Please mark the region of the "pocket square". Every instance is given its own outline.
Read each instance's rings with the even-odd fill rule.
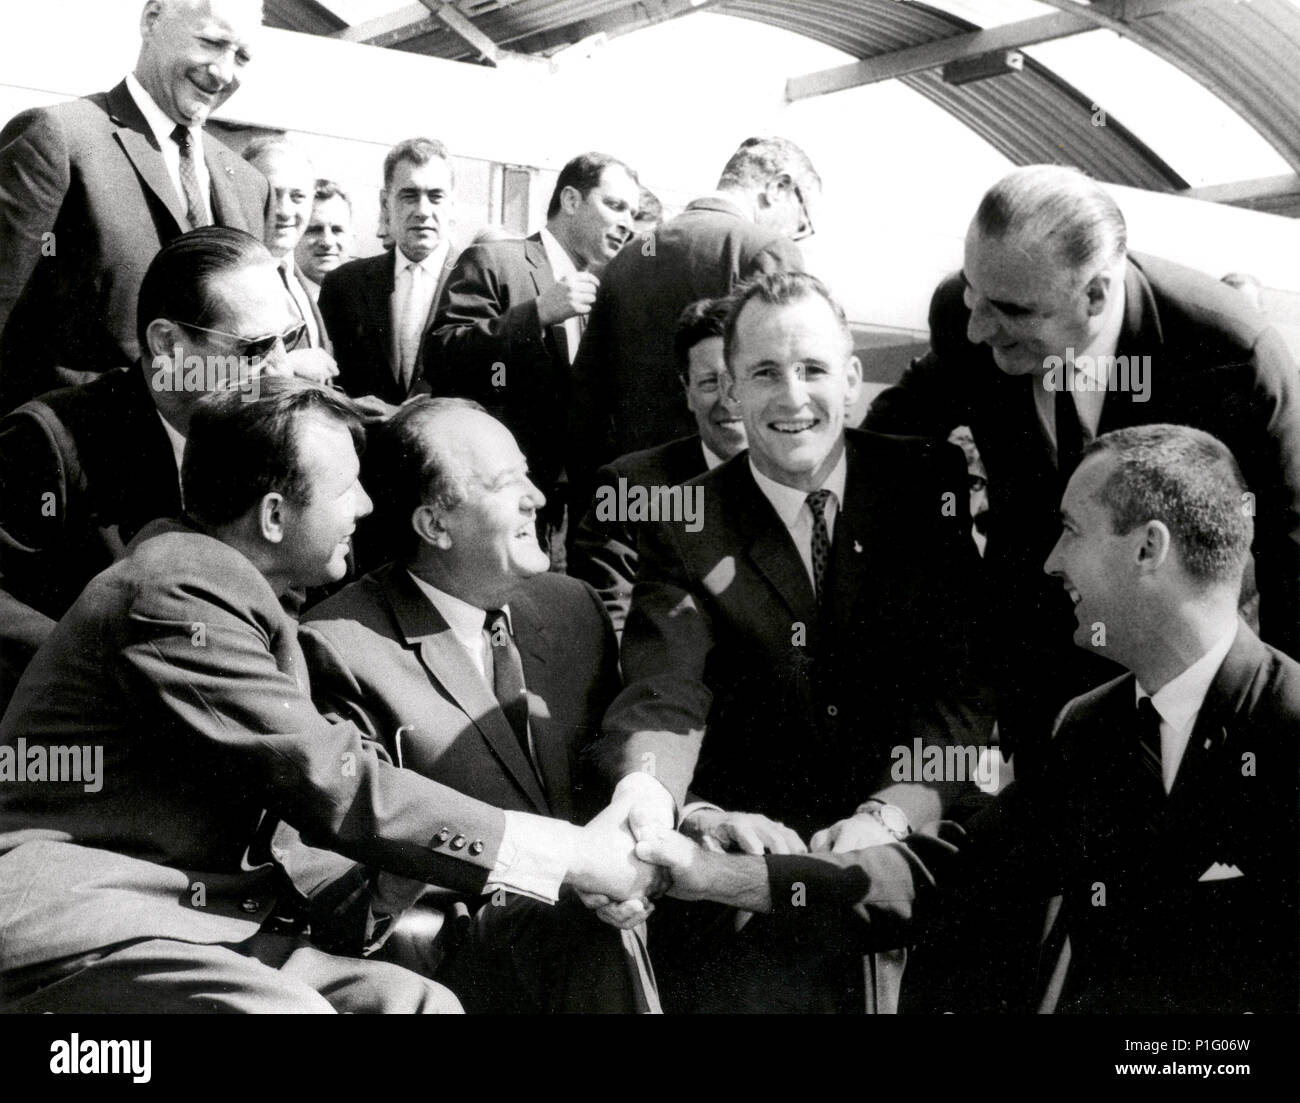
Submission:
[[[1215,862],[1199,877],[1198,882],[1205,882],[1232,879],[1244,876],[1242,872],[1234,865]]]

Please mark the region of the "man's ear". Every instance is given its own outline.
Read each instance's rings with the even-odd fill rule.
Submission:
[[[851,413],[855,407],[861,394],[863,379],[862,367],[859,358],[855,355],[850,355],[845,364],[846,379],[845,402],[846,412]]]
[[[451,537],[446,525],[442,508],[436,505],[422,504],[411,514],[411,526],[423,543],[447,551],[451,546]]]
[[[258,525],[259,533],[268,543],[279,544],[284,540],[286,521],[285,501],[283,495],[277,492],[265,494],[258,505]]]
[[[787,173],[778,173],[767,180],[759,196],[760,205],[771,207],[775,206],[779,203],[782,191],[792,186],[792,177]]]
[[[183,345],[181,327],[174,322],[167,319],[157,318],[148,324],[145,333],[150,361],[160,357],[171,358],[178,344]],[[177,363],[176,368],[180,369],[183,365]]]
[[[1114,277],[1112,272],[1108,270],[1103,270],[1096,273],[1085,286],[1084,291],[1087,303],[1087,312],[1090,317],[1096,317],[1102,313],[1112,293],[1114,285]]]
[[[571,215],[577,211],[583,199],[581,191],[570,184],[561,191],[560,200],[561,210],[565,213]]]
[[[1160,569],[1167,561],[1172,551],[1172,540],[1170,531],[1163,521],[1153,520],[1146,523],[1142,530],[1142,538],[1136,550],[1136,558],[1139,568],[1148,572]]]
[[[152,31],[162,12],[162,3],[158,0],[149,0],[142,12],[140,22],[140,32],[142,37],[147,37]]]

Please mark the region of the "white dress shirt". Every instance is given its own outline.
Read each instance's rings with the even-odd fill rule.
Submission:
[[[1165,793],[1170,792],[1209,688],[1236,638],[1239,623],[1234,620],[1233,626],[1204,655],[1153,695],[1135,682],[1135,705],[1148,696],[1161,720],[1160,727],[1162,777]]]
[[[183,209],[188,205],[180,175],[180,146],[170,137],[177,124],[161,109],[132,73],[126,76],[126,86],[158,142],[166,169]],[[189,129],[201,199],[208,210],[209,222],[213,221],[210,200],[211,180],[203,151],[202,126],[190,126]]]
[[[555,236],[548,229],[542,228],[540,235],[553,276],[557,281],[562,277],[576,275],[579,271],[568,252]],[[571,365],[575,360],[585,325],[582,317],[574,316],[565,320],[562,324],[565,330],[568,348],[568,358]]]
[[[714,453],[708,446],[701,441],[701,445],[706,464],[706,469],[710,471],[719,466],[724,462],[723,458]]]
[[[815,577],[812,556],[812,537],[814,518],[811,508],[807,503],[808,492],[795,489],[773,481],[758,470],[750,456],[750,469],[760,490],[773,506],[792,539],[804,565],[811,585],[815,588]],[[835,522],[842,505],[845,491],[847,467],[846,451],[842,451],[839,460],[819,489],[829,490],[831,494],[824,511],[828,537],[833,543]]]
[[[1106,358],[1105,363],[1112,366],[1087,374],[1075,365],[1074,370],[1074,385],[1079,388],[1069,392],[1074,401],[1082,433],[1082,442],[1085,446],[1096,437],[1124,318],[1124,305],[1121,300],[1112,318],[1094,341],[1084,349],[1074,351],[1074,357],[1091,357],[1095,366],[1097,358]],[[1057,448],[1057,439],[1055,410],[1056,392],[1044,386],[1047,376],[1035,377],[1033,390],[1035,407],[1040,424],[1055,453]],[[1067,376],[1065,366],[1061,367],[1062,386]],[[1121,299],[1124,285],[1120,283]]]
[[[572,825],[543,816],[505,810],[505,829],[495,864],[483,892],[489,895],[499,888],[554,904],[565,876],[573,861],[574,829]],[[408,572],[418,587],[444,619],[489,688],[493,689],[489,674],[485,625],[485,611],[439,589],[413,573]],[[502,606],[508,625],[513,633],[508,606]]]
[[[296,273],[294,253],[290,252],[278,260],[282,279],[293,302],[296,312],[307,327],[310,346],[314,348],[322,347],[320,331],[316,323],[311,300],[306,289]]]
[[[156,410],[157,415],[166,433],[175,461],[177,481],[179,485],[186,439],[160,412]]]
[[[445,238],[423,261],[413,262],[398,247],[393,250],[394,256],[395,279],[391,307],[394,341],[394,362],[408,382],[415,375],[417,366],[414,361],[418,351],[419,342],[433,306],[438,284],[448,255],[449,243]],[[417,267],[422,271],[413,298],[409,299],[413,277],[411,269]]]

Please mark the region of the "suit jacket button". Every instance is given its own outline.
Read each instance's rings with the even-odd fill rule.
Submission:
[[[257,900],[253,899],[247,899],[240,904],[241,910],[247,913],[252,914],[258,911],[260,906]]]
[[[834,718],[838,715],[838,708],[835,704],[827,705],[826,712],[829,717]]]
[[[435,838],[436,844],[443,844],[447,842],[450,837],[450,831],[446,828],[442,828],[437,834]]]
[[[456,850],[460,850],[466,846],[467,840],[464,835],[458,834],[451,840],[450,845],[451,849]]]
[[[474,856],[478,856],[484,851],[484,844],[480,841],[477,840],[469,845],[469,853]]]

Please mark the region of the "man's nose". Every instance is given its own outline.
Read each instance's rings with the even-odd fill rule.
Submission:
[[[531,479],[529,478],[526,493],[526,497],[531,500],[532,506],[535,511],[539,511],[546,505],[547,499],[543,493]]]
[[[1060,551],[1060,546],[1061,540],[1058,536],[1058,540],[1051,550],[1043,566],[1044,572],[1050,576],[1058,578],[1063,577],[1063,572]]]
[[[807,399],[808,393],[808,387],[803,364],[797,364],[781,374],[779,382],[780,393],[779,398],[793,406],[801,407]]]
[[[998,327],[991,310],[985,301],[967,290],[965,297],[970,313],[967,329],[968,340],[974,344],[986,343],[996,335]]]
[[[237,83],[237,67],[233,50],[226,50],[220,56],[209,63],[208,68],[211,74],[222,82],[225,87]]]
[[[373,502],[362,484],[358,481],[357,488],[357,493],[355,507],[355,515],[358,520],[367,516],[373,511]]]

